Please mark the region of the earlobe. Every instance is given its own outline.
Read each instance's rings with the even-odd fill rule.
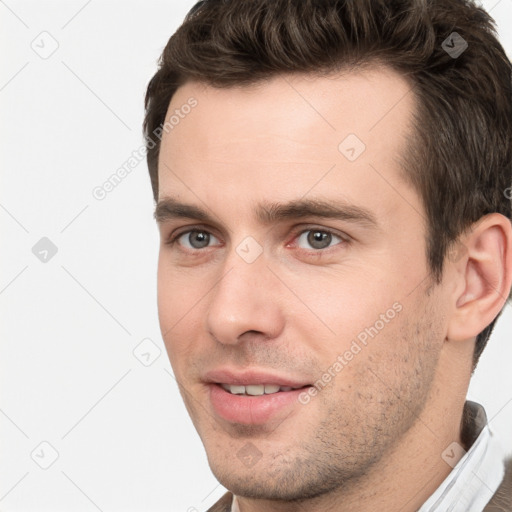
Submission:
[[[447,260],[446,264],[454,267],[454,274],[459,282],[455,289],[453,297],[453,307],[454,313],[449,322],[447,336],[451,340],[465,340],[475,337],[493,321],[504,306],[510,292],[512,281],[512,228],[510,220],[502,214],[493,213],[485,216],[475,223],[461,241],[464,247],[463,255],[456,261]]]

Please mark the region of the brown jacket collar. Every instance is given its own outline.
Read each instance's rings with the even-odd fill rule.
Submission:
[[[512,457],[505,462],[505,476],[500,486],[489,503],[484,510],[484,512],[512,512]]]

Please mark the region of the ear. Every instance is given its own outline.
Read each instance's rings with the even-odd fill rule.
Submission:
[[[447,338],[454,341],[471,339],[476,336],[496,318],[509,296],[512,282],[512,225],[508,218],[498,213],[492,213],[481,218],[459,241],[455,251],[448,254],[447,264],[453,266],[456,284],[452,298],[453,315],[448,322]]]

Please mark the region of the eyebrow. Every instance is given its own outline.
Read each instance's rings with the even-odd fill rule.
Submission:
[[[336,219],[355,223],[367,228],[378,228],[378,223],[376,217],[370,210],[347,202],[341,199],[331,200],[317,198],[315,199],[299,199],[284,203],[265,202],[258,204],[254,212],[256,220],[265,225],[271,225],[277,222],[310,217]],[[195,205],[183,203],[171,197],[164,197],[157,203],[154,214],[155,219],[159,225],[172,219],[183,218],[192,219],[207,223],[218,224],[214,218],[205,210]]]

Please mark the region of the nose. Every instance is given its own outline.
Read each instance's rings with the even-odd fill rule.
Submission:
[[[234,250],[226,262],[223,275],[212,291],[206,320],[208,332],[219,342],[233,345],[239,343],[245,333],[258,333],[267,339],[278,338],[284,327],[284,317],[280,294],[280,282],[269,269],[263,253],[255,262],[246,263]]]

